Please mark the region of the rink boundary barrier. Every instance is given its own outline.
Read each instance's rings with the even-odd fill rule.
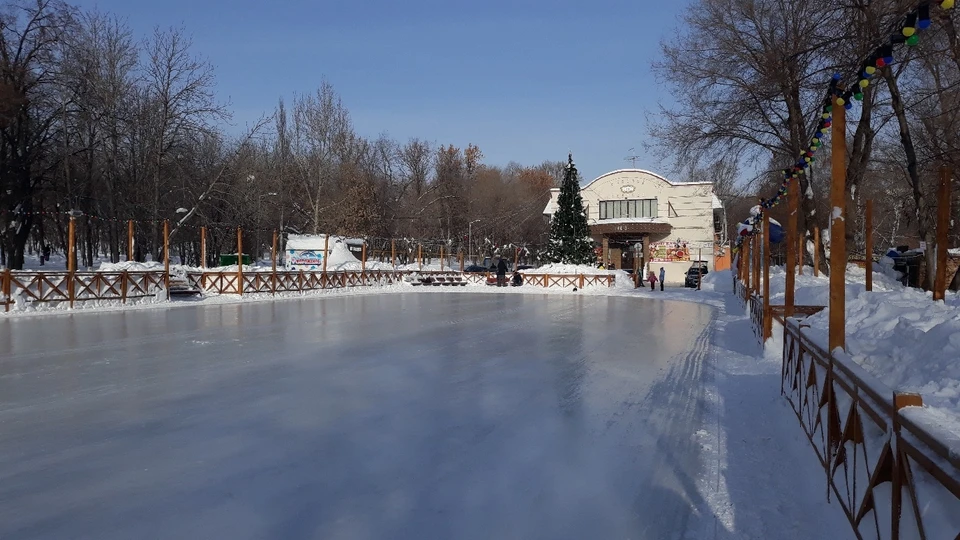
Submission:
[[[172,288],[186,293],[239,294],[272,294],[366,286],[386,286],[404,281],[414,285],[450,287],[488,284],[496,279],[495,273],[463,273],[453,270],[377,270],[317,272],[289,271],[252,272],[207,270],[172,273],[163,270],[147,271],[92,271],[84,272],[56,271],[52,272],[16,271],[5,269],[0,274],[0,304],[5,312],[10,312],[20,301],[37,307],[66,305],[72,309],[77,303],[95,301],[116,301],[122,305],[131,300],[162,296],[169,300]],[[530,274],[523,274],[525,285],[547,288],[615,287],[615,276],[608,274]]]
[[[923,407],[922,396],[915,393],[897,392],[873,377],[850,359],[829,354],[804,333],[804,318],[823,310],[824,306],[794,306],[793,317],[785,317],[785,306],[765,304],[760,294],[752,293],[749,280],[743,282],[735,273],[732,290],[749,312],[753,329],[763,345],[764,314],[783,327],[781,393],[791,406],[824,471],[828,500],[836,498],[857,538],[940,538],[944,527],[949,527],[947,538],[960,539],[960,512],[950,510],[960,508],[960,440],[932,429],[937,421]]]

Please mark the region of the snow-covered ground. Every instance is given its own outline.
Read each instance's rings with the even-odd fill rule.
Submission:
[[[368,288],[323,293],[324,298],[247,303],[234,297],[232,305],[172,303],[176,308],[53,317],[43,322],[43,339],[37,339],[36,321],[23,318],[0,319],[0,353],[6,367],[0,379],[0,422],[5,426],[0,455],[0,536],[136,537],[145,534],[172,537],[473,537],[807,539],[853,537],[841,510],[824,499],[823,472],[779,390],[780,358],[761,354],[745,312],[729,291],[729,276],[705,279],[704,290],[668,289],[664,292],[600,287],[577,291],[490,287],[430,288],[390,295]]]

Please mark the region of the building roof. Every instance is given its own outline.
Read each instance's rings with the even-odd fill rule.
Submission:
[[[658,174],[642,169],[619,169],[604,174],[598,177],[581,187],[581,191],[587,188],[596,182],[601,180],[609,176],[621,173],[641,173],[646,174],[663,181],[672,186],[703,185],[713,185],[713,182],[674,182]]]

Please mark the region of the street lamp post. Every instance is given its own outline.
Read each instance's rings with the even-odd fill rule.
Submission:
[[[468,226],[468,258],[472,264],[476,264],[472,257],[472,224],[481,221],[481,219],[477,219],[470,222]]]

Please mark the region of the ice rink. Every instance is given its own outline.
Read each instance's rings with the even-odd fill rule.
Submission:
[[[703,464],[695,434],[702,419],[703,366],[710,353],[710,307],[700,304],[602,296],[443,293],[373,295],[0,320],[0,538],[176,538],[471,539],[546,538],[647,539],[700,538],[707,524],[696,486]]]

